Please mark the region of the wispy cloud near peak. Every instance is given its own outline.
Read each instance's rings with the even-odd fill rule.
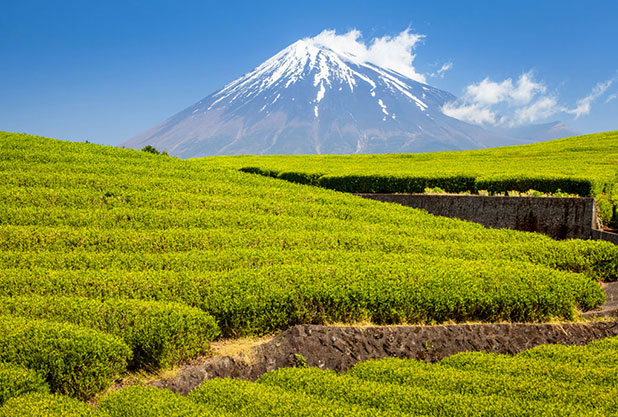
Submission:
[[[325,30],[313,38],[304,39],[314,43],[319,46],[323,46],[342,54],[354,57],[362,62],[372,64],[396,71],[417,81],[426,83],[426,76],[417,72],[413,64],[416,56],[413,52],[417,44],[424,39],[425,35],[413,33],[409,28],[394,36],[386,36],[374,38],[367,42],[363,41],[361,32],[355,29],[343,34],[337,34],[335,30]]]

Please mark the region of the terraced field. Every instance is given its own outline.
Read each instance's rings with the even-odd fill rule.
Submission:
[[[161,370],[208,351],[209,342],[216,337],[271,333],[297,324],[368,321],[381,324],[481,321],[528,321],[569,320],[605,301],[598,281],[618,280],[618,247],[607,242],[555,241],[541,235],[504,230],[488,230],[479,225],[438,217],[403,207],[392,207],[329,190],[246,173],[205,160],[187,161],[130,150],[9,133],[0,134],[0,382],[0,401],[7,401],[0,415],[26,414],[25,409],[74,410],[77,416],[96,412],[77,400],[90,400],[128,370]],[[153,394],[152,401],[166,404],[168,394]],[[283,389],[260,384],[245,388],[269,386],[273,393]],[[34,390],[33,396],[7,399]],[[360,403],[350,406],[357,411],[368,406]],[[323,394],[304,394],[309,400]]]
[[[132,386],[105,395],[98,403],[98,409],[67,397],[48,394],[46,386],[32,374],[28,377],[30,393],[24,394],[23,382],[20,387],[22,395],[18,396],[9,391],[8,398],[0,410],[0,417],[19,415],[26,417],[44,415],[118,417],[235,416],[524,416],[610,416],[618,414],[618,338],[610,338],[583,346],[546,345],[512,356],[482,353],[465,353],[454,355],[435,364],[412,360],[388,359],[360,363],[344,375],[313,368],[287,368],[265,374],[256,382],[228,379],[216,379],[205,382],[186,397],[164,390],[146,386]],[[25,371],[9,369],[16,375]],[[0,367],[0,378],[7,378]]]
[[[439,188],[453,193],[486,191],[493,194],[514,191],[525,192],[531,189],[544,193],[557,194],[564,193],[597,198],[604,222],[618,227],[618,132],[607,132],[525,145],[470,151],[426,153],[419,154],[341,155],[255,156],[225,156],[193,160],[196,165],[212,164],[259,173],[301,183],[312,184],[341,191],[364,193],[378,192],[385,193],[422,193],[427,188]]]

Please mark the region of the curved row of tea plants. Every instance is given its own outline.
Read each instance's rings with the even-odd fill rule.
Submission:
[[[618,228],[618,132],[607,132],[524,145],[469,151],[443,152],[415,154],[271,156],[249,156],[215,157],[198,159],[192,162],[199,166],[210,165],[234,168],[300,183],[316,185],[340,191],[363,193],[422,193],[427,188],[438,188],[451,193],[487,191],[491,193],[502,193],[510,191],[526,192],[531,189],[545,193],[563,193],[574,194],[584,197],[596,197],[602,219],[606,223]]]

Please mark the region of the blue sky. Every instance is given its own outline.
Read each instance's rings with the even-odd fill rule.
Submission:
[[[491,114],[509,116],[511,121],[537,103],[551,109],[547,116],[533,121],[561,120],[581,133],[618,129],[618,79],[618,1],[479,1],[475,2],[357,1],[266,2],[178,1],[2,1],[0,21],[0,130],[23,132],[64,139],[117,144],[154,125],[224,86],[298,39],[314,36],[329,28],[342,35],[355,28],[362,33],[361,42],[371,43],[372,38],[395,37],[406,28],[425,37],[414,45],[414,71],[425,76],[428,83],[462,97],[457,109],[463,118]],[[529,101],[520,104],[517,94],[527,87],[535,96]],[[453,66],[438,77],[436,71],[449,62]]]

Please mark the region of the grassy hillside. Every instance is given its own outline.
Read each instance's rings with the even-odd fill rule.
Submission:
[[[0,361],[37,370],[53,391],[87,399],[111,383],[126,367],[156,369],[190,358],[206,350],[212,337],[270,333],[300,323],[350,322],[368,320],[378,323],[436,323],[446,321],[538,321],[575,318],[578,310],[591,309],[604,301],[598,280],[618,280],[618,247],[605,242],[555,241],[541,235],[504,230],[488,230],[476,224],[433,216],[403,207],[390,206],[317,187],[310,187],[215,166],[205,161],[188,161],[136,151],[0,132],[0,329]],[[88,358],[98,358],[99,367],[83,367]]]
[[[439,187],[451,192],[487,190],[494,193],[535,190],[550,193],[560,191],[599,199],[605,222],[618,222],[615,209],[618,204],[618,132],[607,132],[526,145],[468,151],[413,154],[291,156],[241,156],[204,158],[192,162],[199,165],[215,165],[247,170],[299,182],[310,183],[342,191],[363,192],[423,192],[425,188]]]

